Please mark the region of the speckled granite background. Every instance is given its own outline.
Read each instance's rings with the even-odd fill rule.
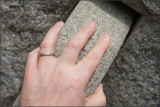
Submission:
[[[129,6],[139,13],[141,14],[134,25],[118,55],[103,80],[104,88],[105,93],[107,98],[107,105],[110,106],[160,106],[160,54],[160,0],[122,0],[125,4]],[[8,105],[12,105],[19,92],[21,84],[23,79],[24,67],[25,62],[27,53],[39,45],[39,44],[49,28],[56,22],[59,20],[66,20],[66,19],[76,3],[74,5],[73,1],[60,1],[62,2],[49,0],[41,2],[43,0],[27,1],[9,1],[1,0],[1,10],[2,8],[1,19],[2,23],[1,24],[1,69],[0,74],[1,78],[0,83],[0,98],[1,96],[0,103],[1,106]]]
[[[107,73],[104,79],[103,80],[104,88],[107,99],[107,104],[109,107],[116,106],[129,106],[140,107],[144,106],[151,107],[160,107],[160,0],[124,0],[122,1],[141,14],[141,15],[136,21],[129,35],[118,54],[114,62]]]
[[[54,25],[57,21],[61,20],[65,21],[74,7],[77,3],[77,0],[72,1],[68,0],[55,1],[53,0],[32,0],[34,1],[28,0],[11,0],[5,1],[7,0],[2,0],[1,3],[1,7],[2,11],[1,16],[1,65],[0,77],[1,75],[0,82],[0,97],[1,97],[0,101],[0,105],[2,106],[6,105],[11,106],[14,102],[16,98],[19,93],[23,79],[24,69],[27,56],[28,52],[39,46],[39,45],[49,28]]]

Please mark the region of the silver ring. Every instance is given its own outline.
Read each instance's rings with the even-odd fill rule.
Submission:
[[[55,54],[53,53],[42,53],[41,52],[40,57],[45,56],[55,56]]]

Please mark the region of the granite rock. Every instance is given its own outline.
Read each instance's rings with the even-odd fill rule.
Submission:
[[[11,0],[5,1],[7,0],[2,0],[1,3],[1,68],[0,75],[1,75],[0,82],[0,97],[1,97],[0,101],[0,105],[3,106],[8,105],[6,106],[11,106],[15,100],[18,95],[19,94],[23,79],[25,64],[27,56],[28,53],[35,48],[39,46],[39,45],[46,33],[48,29],[58,21],[60,20],[65,21],[78,1],[72,1],[68,0],[64,1],[60,1],[46,0],[48,1],[36,0],[33,1],[29,0],[21,0],[23,1],[17,0]]]
[[[107,106],[148,106],[152,106],[159,107],[160,105],[160,5],[159,7],[160,1],[158,0],[139,0],[132,1],[130,0],[125,2],[127,4],[134,9],[140,13],[141,13],[140,17],[136,20],[136,22],[129,34],[127,40],[126,40],[110,68],[102,82],[103,82],[104,86],[104,90],[106,95],[107,101]],[[137,4],[136,5],[137,1],[139,2],[143,2],[143,5],[141,6]],[[147,10],[143,10],[144,7]]]

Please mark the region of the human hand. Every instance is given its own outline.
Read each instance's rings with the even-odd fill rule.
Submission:
[[[20,100],[19,105],[22,106],[106,106],[106,100],[105,96],[103,92],[103,87],[101,83],[97,89],[92,95],[85,97],[85,90],[88,83],[91,77],[99,63],[110,43],[110,36],[106,35],[102,36],[97,42],[95,46],[90,50],[86,56],[78,63],[77,62],[78,57],[81,50],[86,43],[90,37],[95,31],[97,25],[93,22],[88,22],[68,43],[59,58],[55,58],[54,56],[44,56],[40,57],[39,55],[42,53],[53,53],[57,38],[59,32],[64,23],[62,22],[58,22],[50,29],[41,43],[40,47],[34,50],[28,54],[28,58],[26,64],[24,79],[22,90],[20,96]]]

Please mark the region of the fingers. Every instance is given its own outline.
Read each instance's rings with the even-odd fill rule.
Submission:
[[[85,106],[105,106],[106,104],[106,99],[105,95],[103,91],[103,86],[101,82],[97,89],[94,93],[95,94],[89,95],[91,96],[86,97],[85,102]]]
[[[96,23],[94,22],[90,22],[88,23],[82,28],[81,29],[68,43],[63,52],[60,58],[69,63],[76,63],[80,52],[81,50],[84,46],[90,37],[94,32],[96,28]]]
[[[40,53],[54,53],[54,46],[55,46],[58,35],[61,29],[64,24],[61,20],[60,22],[58,22],[51,28],[50,29],[47,33],[42,42],[40,46]],[[52,59],[56,59],[52,56],[43,56],[39,58],[39,62],[38,66],[40,67],[47,66],[48,63],[46,63]]]
[[[37,48],[28,54],[28,57],[26,65],[26,72],[31,72],[35,71],[36,68],[37,70],[38,61],[39,57],[39,53],[40,49],[39,47]]]
[[[59,22],[58,22],[51,28],[50,29],[47,33],[42,42],[40,46],[40,53],[53,53],[54,51],[54,47],[56,43],[57,37],[60,31],[60,30],[64,23],[61,21]]]
[[[86,79],[86,84],[87,84],[94,71],[95,71],[97,67],[100,62],[100,61],[104,54],[106,50],[109,46],[110,42],[110,36],[106,35],[103,36],[99,39],[94,47],[94,49],[93,47],[85,57],[84,55],[84,57],[78,64],[77,66],[80,70],[81,68],[81,73],[84,78],[86,78],[85,81]]]

